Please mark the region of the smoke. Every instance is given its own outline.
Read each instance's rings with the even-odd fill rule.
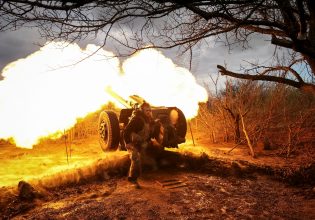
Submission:
[[[128,90],[124,90],[131,94],[138,94],[153,105],[158,106],[175,106],[180,108],[184,113],[187,118],[192,118],[197,115],[199,102],[205,102],[207,99],[207,94],[204,88],[198,85],[193,75],[186,69],[175,65],[171,59],[167,58],[159,51],[152,49],[148,49],[138,53],[123,63],[123,69],[124,73],[123,80],[124,84],[128,85]],[[122,95],[125,91],[121,91]]]
[[[17,146],[26,147],[30,147],[36,143],[38,138],[47,136],[75,125],[76,119],[96,110],[103,104],[109,101],[109,97],[104,90],[104,86],[109,85],[118,77],[119,65],[118,59],[109,59],[102,61],[107,57],[114,55],[104,50],[100,50],[92,56],[84,60],[92,51],[96,51],[96,46],[90,45],[85,50],[81,50],[77,45],[71,44],[66,47],[61,43],[52,43],[46,45],[36,52],[23,59],[18,60],[5,67],[3,71],[4,80],[0,81],[0,138],[6,138],[13,137]],[[83,60],[75,65],[69,65],[81,60]]]
[[[9,64],[3,69],[2,74],[4,78],[0,83],[0,138],[6,139],[12,138],[17,146],[30,148],[37,143],[40,138],[50,136],[57,137],[61,135],[64,130],[73,126],[78,118],[100,109],[102,105],[114,100],[104,89],[109,86],[115,91],[126,98],[130,95],[136,94],[143,97],[147,101],[154,105],[163,106],[176,106],[182,109],[187,118],[192,118],[197,114],[198,102],[205,101],[207,97],[206,90],[197,84],[192,74],[186,69],[176,66],[172,61],[156,50],[150,49],[142,51],[124,62],[121,70],[119,60],[110,52],[104,50],[95,45],[88,45],[85,49],[81,49],[78,45],[65,42],[52,42],[47,44],[38,51],[24,58]]]

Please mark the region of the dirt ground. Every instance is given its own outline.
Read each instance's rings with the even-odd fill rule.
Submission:
[[[51,198],[47,201],[39,201],[33,209],[11,219],[315,219],[315,194],[310,195],[307,189],[293,188],[261,176],[245,179],[241,179],[232,177],[224,178],[210,175],[191,172],[179,172],[174,171],[162,171],[145,174],[140,181],[142,189],[135,189],[123,178],[113,178],[106,181],[90,183],[64,189],[56,189],[51,191]],[[181,187],[172,189],[161,186],[158,181],[171,180],[175,179],[185,184]]]
[[[127,157],[126,152],[115,152],[108,154],[102,152],[95,137],[91,137],[84,140],[74,141],[71,145],[71,155],[66,156],[64,142],[48,142],[37,146],[31,150],[16,148],[10,145],[0,145],[0,182],[1,186],[0,195],[2,212],[0,212],[2,219],[315,219],[315,189],[313,184],[307,184],[292,186],[285,182],[277,181],[271,176],[253,172],[248,175],[215,175],[205,169],[191,169],[182,167],[172,168],[162,168],[156,171],[145,171],[140,179],[141,189],[136,189],[126,181],[125,176],[120,173],[116,175],[105,175],[100,179],[91,179],[87,181],[79,181],[75,184],[48,186],[43,196],[30,201],[19,198],[17,194],[17,185],[20,180],[25,180],[33,183],[32,179],[41,179],[71,170],[86,166],[98,160],[118,156]],[[314,162],[314,155],[310,153],[290,158],[278,157],[275,151],[260,152],[256,159],[251,159],[245,146],[240,146],[227,154],[233,145],[223,144],[209,145],[207,141],[197,136],[195,140],[195,147],[190,138],[175,151],[179,153],[192,152],[196,155],[205,155],[230,161],[244,161],[258,166],[287,167],[294,169]],[[218,171],[226,172],[226,168]]]

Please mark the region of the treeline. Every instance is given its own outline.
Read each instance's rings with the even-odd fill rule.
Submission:
[[[207,103],[200,106],[199,114],[196,119],[201,127],[206,129],[197,129],[200,130],[206,130],[212,143],[222,142],[235,142],[236,145],[242,144],[246,144],[249,148],[251,155],[255,158],[255,149],[259,146],[266,150],[271,149],[279,149],[281,154],[288,156],[300,149],[312,148],[315,143],[315,98],[313,95],[304,93],[294,88],[279,84],[265,83],[260,83],[252,81],[226,81],[223,87],[218,90],[218,81],[212,80],[213,87],[209,91],[209,99]]]

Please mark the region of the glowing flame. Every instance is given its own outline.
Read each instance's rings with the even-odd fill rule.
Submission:
[[[127,92],[127,94],[136,94],[140,96],[150,103],[155,106],[175,106],[181,109],[185,115],[187,119],[191,119],[197,115],[199,102],[205,102],[207,99],[207,94],[205,89],[196,83],[194,76],[186,69],[175,65],[171,59],[167,58],[159,51],[152,49],[148,49],[139,52],[127,60],[123,64],[123,69],[124,73],[123,78],[124,85],[129,85],[125,90],[119,90],[120,94]]]
[[[30,148],[38,142],[39,138],[47,136],[71,127],[75,124],[77,119],[97,110],[109,101],[116,101],[106,93],[105,88],[110,85],[113,90],[125,97],[135,94],[141,96],[153,105],[162,106],[176,106],[182,109],[187,118],[193,118],[198,112],[198,102],[205,101],[207,97],[206,91],[196,83],[195,79],[189,71],[176,65],[169,59],[156,50],[145,50],[138,53],[124,62],[123,67],[124,74],[121,75],[118,58],[112,58],[113,54],[101,49],[94,45],[88,45],[85,51],[75,44],[69,44],[65,47],[65,42],[47,44],[38,51],[23,59],[18,60],[6,66],[2,73],[4,80],[0,81],[0,138],[6,139],[13,137],[17,146]]]

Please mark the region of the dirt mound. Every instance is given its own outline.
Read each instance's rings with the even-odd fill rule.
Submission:
[[[26,200],[20,197],[17,189],[7,187],[3,188],[0,203],[1,215],[8,218],[25,213],[37,207],[39,203],[54,200],[54,191],[63,191],[67,188],[73,190],[82,185],[86,185],[90,187],[98,182],[111,181],[116,178],[126,176],[130,162],[127,154],[122,154],[115,157],[112,156],[106,159],[99,160],[90,166],[59,173],[42,179],[37,181],[32,181],[32,188],[39,189],[45,192],[41,194],[42,198],[34,198],[31,200]],[[200,173],[197,175],[216,176],[219,178],[236,178],[240,181],[248,179],[255,179],[258,174],[262,174],[271,176],[275,179],[281,180],[293,184],[314,184],[314,163],[309,167],[301,168],[293,172],[288,172],[285,167],[279,169],[269,166],[253,164],[247,161],[237,160],[230,160],[222,158],[211,157],[205,153],[197,154],[190,151],[183,151],[179,152],[165,151],[160,166],[160,170],[171,170],[183,173]],[[84,195],[92,199],[96,195]]]

